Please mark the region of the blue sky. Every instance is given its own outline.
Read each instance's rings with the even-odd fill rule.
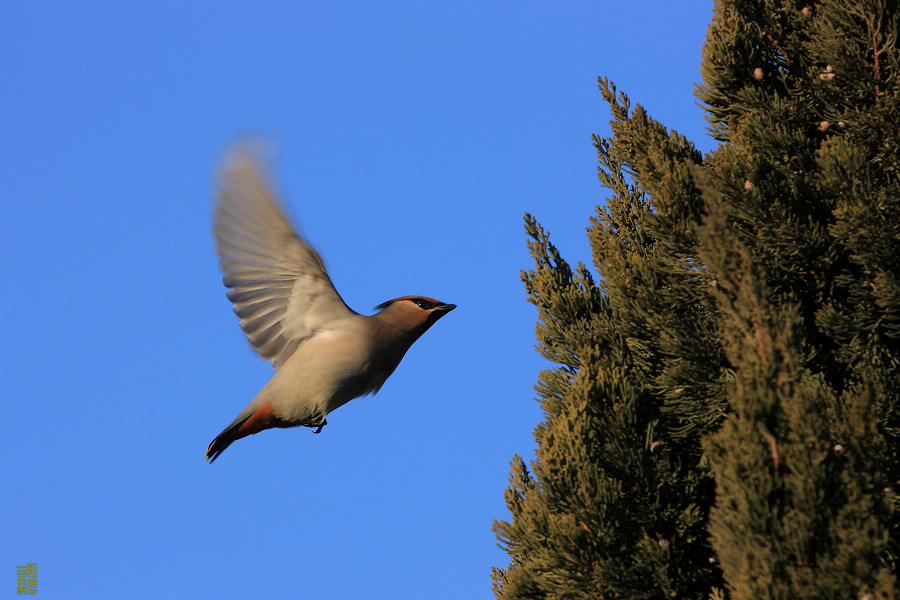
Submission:
[[[0,510],[0,591],[12,595],[15,564],[37,562],[40,598],[491,598],[490,567],[507,564],[490,529],[492,519],[508,517],[503,498],[512,454],[533,455],[533,428],[542,416],[532,388],[545,363],[534,350],[535,311],[526,299],[519,272],[530,267],[521,215],[533,212],[569,261],[591,262],[584,227],[606,194],[597,181],[591,134],[609,135],[609,113],[596,88],[596,76],[607,75],[655,118],[711,149],[693,93],[712,2],[223,2],[55,2],[8,0],[0,4],[0,186],[3,307],[0,383],[4,392]],[[247,131],[266,137],[275,155],[274,171],[295,220],[324,258],[337,288],[351,307],[365,313],[387,299],[406,294],[427,295],[460,305],[419,340],[377,396],[355,400],[332,414],[321,436],[304,429],[266,431],[233,444],[212,467],[202,460],[207,445],[243,408],[273,373],[247,346],[224,292],[209,233],[211,178],[225,146]]]

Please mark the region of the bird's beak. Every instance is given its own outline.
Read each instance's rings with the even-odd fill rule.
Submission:
[[[425,330],[449,312],[455,309],[457,305],[451,304],[441,304],[434,307],[428,313],[425,323],[426,325]]]

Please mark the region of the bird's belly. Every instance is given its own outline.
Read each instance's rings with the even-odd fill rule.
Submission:
[[[328,414],[353,399],[377,391],[394,369],[376,357],[349,349],[338,353],[332,345],[327,353],[321,352],[311,343],[309,348],[301,347],[300,351],[289,359],[270,382],[273,394],[278,398],[273,400],[273,406],[277,416],[296,424],[321,421]]]

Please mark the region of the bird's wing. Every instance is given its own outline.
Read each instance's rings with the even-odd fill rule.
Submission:
[[[334,287],[317,252],[298,235],[289,223],[261,165],[247,148],[238,148],[228,157],[220,174],[219,186],[214,196],[213,233],[224,285],[230,289],[227,295],[253,348],[278,370],[302,342],[330,323],[356,314],[344,302]]]

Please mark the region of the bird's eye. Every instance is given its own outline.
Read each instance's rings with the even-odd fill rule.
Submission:
[[[420,298],[412,299],[412,300],[418,307],[424,310],[430,310],[437,305],[433,302]]]

